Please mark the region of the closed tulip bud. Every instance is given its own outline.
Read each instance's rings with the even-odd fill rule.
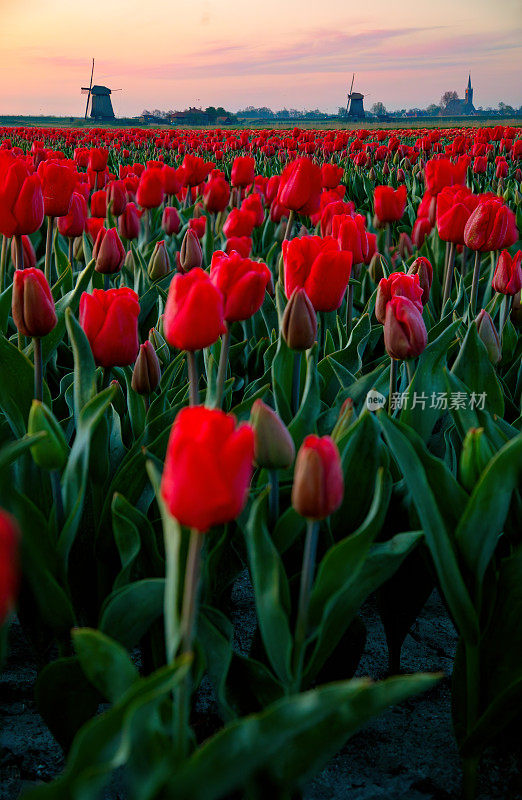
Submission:
[[[165,368],[170,362],[170,350],[168,345],[161,333],[155,328],[151,328],[149,332],[149,339],[155,351],[160,363],[161,367]]]
[[[344,480],[339,452],[334,441],[328,436],[321,437],[310,435],[305,438],[297,456],[294,473],[294,478],[292,490],[292,506],[302,516],[311,520],[322,520],[338,509],[342,502],[344,493]]]
[[[148,340],[143,344],[141,344],[136,362],[134,366],[131,385],[133,390],[139,394],[148,396],[156,389],[159,384],[161,377],[161,369],[159,360],[155,350],[150,341]]]
[[[203,258],[202,249],[198,237],[193,230],[188,229],[183,239],[179,257],[179,262],[181,271],[186,272],[194,268],[202,267]]]
[[[67,462],[69,450],[64,434],[57,420],[49,408],[43,403],[34,399],[29,413],[28,428],[28,435],[34,435],[45,431],[46,436],[41,438],[37,443],[31,446],[31,454],[36,464],[43,469],[54,470],[61,470]]]
[[[478,335],[485,346],[491,363],[496,364],[500,361],[502,354],[501,344],[499,336],[493,321],[489,313],[483,308],[475,320],[477,327]]]
[[[369,265],[369,274],[372,280],[377,283],[386,276],[388,272],[386,258],[385,260],[384,256],[377,252],[373,255]]]
[[[371,167],[368,174],[370,181],[374,182],[376,178],[375,168]]]
[[[343,435],[349,428],[356,418],[353,402],[352,398],[347,398],[342,405],[340,411],[339,416],[332,432],[332,440],[337,443]]]
[[[259,398],[253,403],[250,418],[250,424],[254,431],[254,460],[258,467],[269,469],[285,469],[291,466],[295,457],[295,448],[293,440],[287,428],[277,414]]]
[[[85,259],[83,247],[83,237],[79,236],[79,237],[75,238],[73,248],[73,257],[76,262],[84,262]]]
[[[134,273],[136,270],[136,264],[133,252],[130,249],[125,256],[124,265],[129,271]]]
[[[399,168],[396,175],[397,182],[402,183],[404,183],[405,179],[405,173],[403,169]]]
[[[123,212],[118,220],[118,230],[121,237],[128,240],[134,239],[138,238],[140,231],[140,212],[133,202],[127,204]]]
[[[32,337],[44,337],[53,330],[57,322],[54,303],[48,283],[42,271],[34,268],[15,271],[13,280],[12,303],[12,314],[14,322],[18,330],[22,335]]]
[[[405,232],[401,232],[399,238],[399,243],[398,245],[399,253],[402,259],[405,260],[412,255],[413,251],[413,245],[410,237]]]
[[[423,293],[421,299],[423,305],[426,305],[429,299],[433,276],[433,269],[429,260],[425,257],[420,256],[410,265],[407,275],[413,275],[417,274],[419,277],[419,282]]]
[[[304,289],[300,288],[294,290],[284,312],[282,320],[281,331],[283,337],[290,350],[303,351],[311,348],[316,340],[317,330],[317,316],[314,308]]]
[[[472,492],[477,482],[494,454],[493,450],[487,439],[483,428],[471,428],[465,436],[460,457],[459,470],[460,480],[462,484],[468,492]]]
[[[166,206],[164,209],[162,217],[162,228],[167,235],[177,235],[181,227],[181,220],[178,211],[175,207]]]
[[[30,239],[27,235],[22,235],[23,259],[23,268],[34,268],[36,265],[36,256],[34,248]],[[11,257],[13,264],[15,264],[17,268],[22,268],[17,264],[16,243],[14,236],[11,242]]]
[[[423,319],[417,306],[405,296],[395,296],[387,303],[384,327],[384,341],[385,347],[390,357],[398,360],[414,358],[420,355],[427,345],[427,334]]]
[[[97,236],[93,251],[93,257],[96,261],[95,268],[96,271],[103,274],[114,274],[120,270],[125,258],[126,252],[115,228],[112,228],[107,231],[101,229]]]
[[[522,251],[520,250],[512,257],[508,250],[503,250],[500,255],[496,266],[492,283],[492,288],[499,293],[513,296],[521,291],[522,287]]]
[[[162,240],[157,242],[148,264],[148,275],[150,279],[154,281],[168,274],[171,268],[169,256],[165,246],[165,242]]]
[[[113,216],[118,217],[124,212],[127,204],[127,195],[125,185],[123,181],[119,180],[117,181],[113,181],[107,186],[106,190],[107,204],[110,209]]]

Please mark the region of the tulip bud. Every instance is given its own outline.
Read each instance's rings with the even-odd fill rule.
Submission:
[[[21,237],[22,241],[23,257],[23,268],[32,268],[36,267],[36,256],[34,248],[30,239],[26,234]],[[11,243],[11,259],[18,269],[22,266],[17,264],[16,243],[15,237],[13,237]]]
[[[399,167],[396,174],[396,178],[398,183],[404,183],[405,179],[405,173],[403,169]]]
[[[148,275],[150,279],[154,281],[168,274],[171,268],[169,256],[165,246],[164,240],[157,242],[148,264]]]
[[[369,267],[369,274],[372,280],[377,283],[383,278],[387,276],[388,272],[386,259],[380,253],[376,252],[372,257]]]
[[[385,347],[390,357],[399,360],[415,358],[421,354],[427,345],[427,333],[423,319],[416,305],[405,296],[395,296],[387,303],[386,308],[384,327],[384,341]]]
[[[303,517],[313,520],[321,520],[333,513],[341,505],[344,493],[344,480],[339,452],[334,441],[328,436],[320,437],[313,435],[308,435],[305,439],[298,453],[295,465],[292,493],[292,506]]]
[[[98,233],[93,250],[93,258],[96,258],[95,270],[100,273],[105,274],[113,274],[119,271],[124,262],[126,253],[122,243],[115,228],[106,231],[102,228]]]
[[[33,267],[22,270],[15,270],[13,281],[12,302],[12,314],[14,322],[18,330],[22,335],[32,337],[43,337],[56,327],[57,320],[54,303],[48,283],[42,271]]]
[[[423,292],[421,300],[423,305],[426,305],[429,299],[433,275],[433,269],[429,260],[423,256],[419,256],[410,266],[407,275],[413,275],[418,274],[419,278],[419,282]]]
[[[293,292],[283,314],[281,329],[282,336],[290,349],[298,351],[306,350],[313,346],[317,333],[317,318],[315,310],[311,302],[303,288],[297,288]]]
[[[479,337],[485,346],[490,360],[492,364],[497,364],[500,360],[502,356],[502,350],[499,336],[493,321],[489,313],[483,308],[475,320]]]
[[[250,423],[254,431],[255,462],[257,466],[269,469],[286,469],[292,464],[295,457],[295,448],[293,440],[287,428],[277,414],[259,398],[253,403],[250,418]]]
[[[84,262],[85,259],[83,247],[83,237],[76,237],[74,241],[73,250],[73,257],[76,262]]]
[[[375,181],[376,177],[375,169],[372,166],[369,171],[368,176],[370,181],[373,182]]]
[[[133,252],[130,248],[125,257],[124,265],[130,272],[134,273],[136,270],[136,264]]]
[[[188,229],[183,239],[179,257],[180,271],[186,272],[194,268],[200,267],[202,266],[203,258],[202,249],[198,238],[192,229]]]
[[[178,234],[181,227],[181,222],[178,210],[174,207],[166,206],[163,212],[162,221],[162,228],[167,235]]]
[[[477,482],[494,454],[493,450],[487,439],[483,428],[473,428],[468,431],[465,437],[462,448],[459,467],[460,481],[468,492],[472,492]]]
[[[29,435],[34,435],[42,431],[48,434],[30,448],[33,459],[40,468],[51,470],[61,470],[65,465],[68,459],[69,449],[62,430],[51,410],[44,404],[37,400],[33,400],[29,414],[28,431]]]
[[[411,256],[413,252],[413,245],[410,237],[405,232],[401,232],[399,238],[399,242],[398,247],[401,258],[404,260]]]
[[[157,387],[161,378],[161,369],[158,357],[150,341],[148,339],[140,348],[133,372],[131,385],[133,390],[139,394],[149,396]]]
[[[332,432],[332,439],[337,443],[354,421],[356,417],[352,398],[347,398],[342,405],[340,411],[339,416]]]
[[[151,328],[149,332],[149,339],[155,351],[161,365],[164,369],[170,362],[170,351],[167,343],[159,331],[155,328]]]

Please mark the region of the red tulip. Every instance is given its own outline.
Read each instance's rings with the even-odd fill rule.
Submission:
[[[368,243],[365,218],[361,215],[356,215],[353,217],[348,215],[336,216],[332,218],[332,236],[338,240],[339,248],[343,251],[347,251],[352,253],[354,264],[360,264],[364,262],[368,253]]]
[[[40,228],[44,217],[44,206],[42,189],[40,180],[37,175],[31,175],[22,160],[15,157],[7,150],[0,150],[0,232],[9,237],[16,235],[29,234],[34,232]]]
[[[252,249],[252,239],[248,236],[232,236],[226,240],[225,252],[230,255],[233,251],[237,251],[242,257],[247,258],[250,256]]]
[[[465,161],[459,161],[456,165],[447,159],[434,159],[427,162],[425,169],[425,183],[427,191],[432,195],[437,195],[446,186],[451,186],[455,184],[465,184],[467,165]]]
[[[427,217],[423,217],[416,220],[413,227],[411,239],[414,245],[419,249],[421,248],[426,237],[430,234],[433,227]]]
[[[178,234],[181,228],[181,220],[177,208],[166,206],[164,209],[162,217],[162,228],[167,235]]]
[[[230,197],[230,187],[226,180],[222,177],[214,177],[209,180],[205,187],[203,194],[203,200],[206,210],[212,213],[217,213],[225,210],[229,203]]]
[[[145,170],[141,176],[136,195],[137,203],[143,208],[148,209],[157,207],[162,204],[164,197],[164,188],[162,172],[160,169],[155,168]]]
[[[389,186],[376,186],[374,190],[374,206],[375,214],[381,224],[398,221],[402,218],[405,209],[407,196],[407,188],[403,185],[396,190]]]
[[[93,193],[91,197],[91,216],[99,218],[105,218],[107,213],[107,195],[105,190],[100,190]]]
[[[233,163],[231,173],[231,184],[235,187],[245,187],[254,182],[255,172],[255,158],[248,156],[243,157],[236,157]]]
[[[107,231],[103,228],[99,232],[93,250],[93,257],[96,261],[95,270],[100,273],[105,274],[114,274],[120,270],[125,258],[126,253],[115,227]]]
[[[107,148],[90,148],[88,156],[88,169],[94,172],[105,172],[107,165],[109,152]]]
[[[212,345],[225,330],[223,296],[210,279],[209,275],[199,267],[195,267],[185,274],[176,274],[171,282],[164,317],[164,326],[165,338],[170,345],[181,350],[193,351]]]
[[[223,226],[223,233],[227,238],[240,236],[239,237],[247,236],[250,237],[253,231],[255,224],[255,217],[253,213],[247,210],[245,210],[234,208],[228,216]]]
[[[44,202],[44,209],[45,215],[53,217],[59,217],[67,215],[69,211],[71,203],[72,195],[75,189],[77,181],[77,175],[75,171],[71,170],[69,166],[50,161],[43,161],[38,168],[38,175],[41,179]]]
[[[344,494],[344,479],[339,452],[336,444],[329,436],[319,437],[315,435],[310,435],[305,438],[296,458],[292,491],[292,504],[295,510],[303,517],[314,520],[321,520],[330,515],[340,507]]]
[[[169,512],[183,525],[204,532],[213,526],[225,523],[236,518],[245,505],[253,469],[254,449],[254,435],[251,426],[244,423],[237,428],[234,416],[217,409],[209,409],[202,406],[193,406],[181,410],[176,417],[169,439],[161,485],[161,493]]]
[[[21,236],[22,241],[23,257],[23,268],[34,268],[36,265],[36,254],[30,238],[26,235]],[[17,263],[16,242],[14,238],[11,241],[11,258],[16,267],[21,268]]]
[[[322,186],[327,189],[335,189],[340,183],[344,174],[344,169],[341,167],[330,163],[326,163],[321,167]]]
[[[19,579],[18,556],[18,544],[20,540],[20,534],[18,526],[14,518],[4,510],[0,509],[0,625],[4,622],[16,596]]]
[[[130,240],[138,238],[140,231],[140,219],[141,213],[134,203],[130,202],[126,206],[122,214],[118,220],[118,231],[120,236],[125,239]]]
[[[422,256],[418,256],[410,266],[407,275],[418,275],[420,286],[422,290],[422,295],[421,299],[423,306],[428,302],[433,278],[433,269],[429,260]],[[409,299],[414,299],[410,297]]]
[[[214,165],[197,156],[187,154],[180,169],[179,174],[183,186],[194,187],[202,183],[207,177],[210,171]]]
[[[417,306],[405,296],[395,296],[386,304],[386,313],[384,325],[384,341],[385,347],[390,357],[398,360],[414,358],[420,355],[427,345],[427,332],[420,312]]]
[[[123,181],[119,180],[117,181],[111,181],[106,188],[106,194],[107,206],[110,205],[113,216],[118,217],[123,213],[127,204],[127,194],[125,185]]]
[[[12,314],[14,322],[18,330],[22,335],[32,337],[43,337],[53,330],[57,322],[54,303],[48,283],[42,271],[36,268],[20,269],[15,270],[13,281],[12,306]]]
[[[138,318],[140,311],[138,296],[133,290],[125,287],[106,291],[94,289],[92,294],[83,293],[80,302],[80,323],[89,341],[96,363],[100,366],[107,367],[132,365],[135,361],[139,350],[138,335]]]
[[[290,298],[295,288],[304,288],[316,311],[332,311],[340,306],[349,281],[352,263],[352,253],[340,251],[338,244],[332,237],[303,236],[283,243],[283,251],[286,297]]]
[[[224,297],[224,317],[227,322],[246,320],[259,310],[263,302],[266,288],[272,274],[266,264],[244,258],[237,252],[228,255],[221,251],[217,251],[213,254],[210,274],[212,282],[218,287]]]
[[[64,236],[70,238],[78,237],[82,235],[85,229],[88,216],[88,210],[87,203],[83,195],[75,191],[72,196],[70,209],[67,215],[58,218],[57,225],[59,233]]]
[[[422,313],[423,307],[422,303],[423,291],[420,284],[420,277],[416,274],[407,274],[400,272],[395,272],[388,277],[380,280],[377,292],[375,308],[375,314],[378,321],[384,325],[386,314],[386,307],[393,297],[401,296],[409,299],[417,308],[420,313]]]
[[[319,210],[322,186],[321,169],[308,158],[300,158],[287,165],[282,174],[277,199],[279,203],[289,209],[305,215],[310,215],[315,213]]]
[[[520,250],[512,257],[507,250],[503,250],[499,257],[495,270],[492,284],[492,288],[497,292],[506,295],[514,296],[520,292],[522,288],[522,251]]]
[[[191,218],[189,221],[189,230],[192,230],[201,241],[205,233],[207,219],[203,216],[198,218]]]
[[[515,215],[499,198],[488,198],[479,203],[469,218],[464,230],[464,242],[472,250],[484,252],[503,249],[509,247],[517,241],[518,237]]]
[[[258,193],[253,193],[244,199],[241,205],[241,210],[249,212],[254,215],[255,227],[262,225],[264,221],[264,209],[261,197]]]

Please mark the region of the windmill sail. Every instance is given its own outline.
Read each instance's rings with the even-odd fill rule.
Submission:
[[[90,80],[90,84],[88,90],[86,87],[82,87],[82,94],[87,94],[87,99],[85,113],[85,119],[87,119],[89,103],[93,81],[94,67],[95,61],[93,57],[92,64],[91,75]]]

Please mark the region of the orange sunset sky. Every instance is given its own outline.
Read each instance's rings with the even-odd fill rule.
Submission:
[[[197,0],[193,2],[162,2],[151,0],[86,0],[82,3],[57,0],[0,0],[1,15],[0,32],[0,114],[40,114],[81,115],[85,100],[79,89],[89,81],[91,57],[96,57],[95,82],[124,90],[113,95],[114,110],[118,116],[135,116],[145,109],[178,109],[192,106],[222,105],[233,110],[249,105],[333,111],[345,103],[352,71],[357,73],[355,88],[366,93],[366,106],[382,100],[388,109],[422,107],[439,100],[444,90],[456,89],[461,97],[471,69],[475,106],[496,106],[500,100],[518,107],[522,104],[522,0],[404,0],[371,0],[367,2],[292,0]]]

